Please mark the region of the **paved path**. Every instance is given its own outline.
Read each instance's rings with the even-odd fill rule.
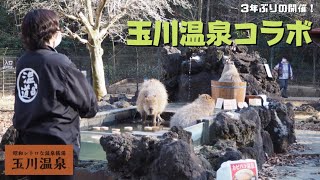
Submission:
[[[281,173],[282,175],[283,176],[278,179],[285,180],[320,180],[320,160],[319,156],[315,156],[315,154],[320,154],[320,131],[295,130],[297,139],[297,143],[304,145],[306,148],[306,150],[302,152],[297,151],[292,153],[293,155],[296,154],[304,155],[306,157],[310,157],[312,158],[307,158],[298,163],[296,163],[296,166],[277,166],[276,168],[280,175]]]
[[[289,97],[284,99],[286,101],[318,101],[320,98],[320,97]]]

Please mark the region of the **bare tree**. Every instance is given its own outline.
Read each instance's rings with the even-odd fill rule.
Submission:
[[[40,8],[45,8],[55,10],[62,15],[62,17],[66,18],[65,22],[73,22],[73,24],[79,24],[79,28],[74,29],[70,28],[67,28],[67,32],[74,38],[87,45],[90,54],[93,80],[93,85],[97,98],[100,99],[107,94],[105,83],[104,68],[102,59],[103,51],[101,44],[106,37],[116,38],[121,41],[125,41],[126,36],[124,32],[127,26],[127,20],[166,20],[166,16],[168,13],[173,14],[173,10],[171,6],[180,6],[186,9],[191,7],[188,0],[108,0],[5,0],[10,11],[17,11],[24,14],[31,9]]]

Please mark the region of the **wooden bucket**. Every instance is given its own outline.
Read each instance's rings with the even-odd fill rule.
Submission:
[[[246,82],[225,82],[211,81],[211,91],[213,99],[217,100],[217,98],[230,99],[236,99],[238,103],[239,102],[243,102],[245,101],[246,89]]]

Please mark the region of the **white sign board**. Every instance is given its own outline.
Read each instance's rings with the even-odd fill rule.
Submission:
[[[264,64],[265,69],[267,73],[267,76],[270,78],[272,78],[272,74],[270,68],[268,64]]]
[[[14,65],[13,60],[4,60],[3,69],[14,69]]]
[[[260,98],[251,98],[253,99],[249,99],[249,105],[254,106],[262,106],[262,103]]]
[[[220,109],[222,109],[223,103],[223,98],[217,98],[217,99],[216,103],[215,108]]]
[[[223,106],[225,111],[226,110],[232,110],[237,109],[237,103],[236,99],[224,99]]]

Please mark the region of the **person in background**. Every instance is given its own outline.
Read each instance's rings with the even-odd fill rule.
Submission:
[[[17,62],[16,71],[16,80],[15,99],[13,125],[18,131],[18,139],[16,144],[25,145],[65,145],[69,144],[73,145],[74,153],[74,164],[76,164],[79,156],[80,146],[80,117],[90,118],[95,116],[98,108],[97,104],[97,100],[92,88],[89,84],[84,76],[76,67],[67,56],[59,53],[54,49],[61,43],[62,35],[59,23],[59,18],[54,11],[43,9],[37,9],[29,12],[24,17],[21,28],[22,30],[22,39],[26,52],[21,56]],[[73,176],[59,176],[30,176],[30,179],[39,179],[43,180],[50,179],[74,179]]]
[[[292,68],[290,64],[286,58],[284,57],[283,57],[280,63],[277,64],[274,68],[278,73],[278,80],[280,87],[281,92],[281,96],[285,98],[288,98],[287,91],[288,85],[288,81],[289,79],[293,80],[293,73]]]

